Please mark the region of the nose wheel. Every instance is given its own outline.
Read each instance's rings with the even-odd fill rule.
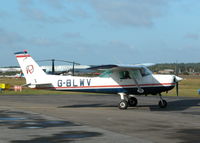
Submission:
[[[167,106],[167,101],[165,100],[160,100],[158,104],[160,108],[166,108]]]
[[[167,106],[167,101],[163,99],[161,94],[159,94],[160,98],[160,102],[159,100],[158,105],[160,108],[166,108]]]

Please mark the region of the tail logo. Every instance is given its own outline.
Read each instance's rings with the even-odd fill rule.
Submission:
[[[34,72],[34,68],[33,65],[28,65],[26,68],[27,75],[28,74],[32,74]]]

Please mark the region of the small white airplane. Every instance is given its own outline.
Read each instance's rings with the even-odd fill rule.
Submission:
[[[118,104],[119,109],[127,109],[128,106],[132,107],[137,105],[138,102],[135,95],[160,95],[160,100],[158,104],[160,108],[164,108],[167,106],[167,102],[163,99],[161,93],[166,92],[172,89],[177,85],[177,96],[178,94],[178,82],[183,79],[179,77],[174,75],[158,75],[154,74],[144,65],[106,65],[98,66],[90,68],[91,69],[106,70],[98,77],[83,77],[67,75],[68,76],[54,75],[47,75],[32,58],[26,51],[20,52],[16,52],[15,54],[24,75],[26,79],[26,85],[30,87],[30,88],[43,89],[57,90],[62,91],[76,91],[85,92],[106,93],[119,94],[122,101]]]

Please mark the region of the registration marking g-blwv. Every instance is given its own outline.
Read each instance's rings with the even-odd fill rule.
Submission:
[[[65,81],[61,80],[60,81],[59,79],[57,83],[58,87],[66,87],[64,86],[69,87],[77,87],[86,86],[90,86],[91,84],[91,79],[81,79],[77,80],[73,79],[66,79]]]

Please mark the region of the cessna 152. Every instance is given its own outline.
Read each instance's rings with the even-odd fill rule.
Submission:
[[[26,85],[30,87],[30,88],[43,89],[57,90],[64,91],[76,91],[85,92],[106,93],[119,94],[122,101],[118,104],[119,109],[127,109],[128,106],[136,106],[138,102],[135,95],[160,95],[160,100],[158,104],[161,108],[165,108],[167,106],[167,102],[163,99],[161,93],[166,92],[172,89],[177,85],[177,95],[178,93],[178,82],[183,79],[179,77],[174,75],[157,75],[152,73],[146,66],[142,65],[108,65],[96,66],[89,69],[102,70],[106,70],[98,77],[83,77],[67,75],[68,76],[54,75],[47,75],[32,58],[26,51],[21,52],[16,52],[15,54],[23,73],[26,79]]]

